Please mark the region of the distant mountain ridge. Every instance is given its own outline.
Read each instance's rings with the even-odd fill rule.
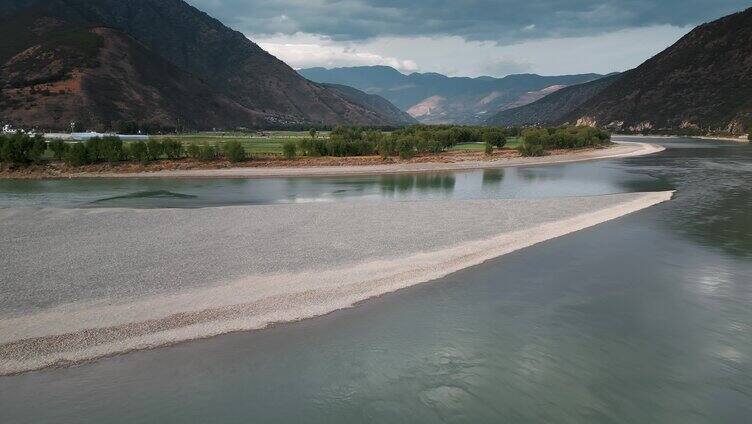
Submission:
[[[584,103],[614,83],[620,74],[613,74],[600,79],[567,87],[557,91],[529,104],[501,111],[493,116],[486,123],[490,125],[511,126],[528,125],[551,125],[560,124],[570,114]]]
[[[553,124],[574,123],[604,126],[616,131],[639,132],[674,132],[695,130],[741,134],[752,131],[752,8],[697,27],[670,47],[637,67],[615,77],[567,88],[526,106],[502,112],[489,119],[488,123],[510,125],[545,123]]]
[[[378,94],[423,123],[442,123],[481,124],[490,116],[498,111],[532,102],[566,86],[587,82],[603,77],[598,74],[566,75],[562,76],[543,76],[532,74],[511,75],[502,78],[484,77],[471,78],[467,77],[450,77],[436,73],[414,73],[406,75],[389,66],[364,66],[328,69],[324,68],[314,68],[302,69],[297,72],[311,81],[351,86],[370,94]]]
[[[305,80],[291,68],[246,38],[181,0],[4,0],[0,8],[0,86],[0,120],[23,126],[44,126],[50,128],[66,128],[72,120],[91,127],[101,127],[120,120],[149,120],[165,126],[177,125],[200,129],[215,127],[332,124],[391,126],[405,124],[390,110],[373,108],[366,102],[352,102],[353,95]],[[86,60],[69,60],[76,57]]]

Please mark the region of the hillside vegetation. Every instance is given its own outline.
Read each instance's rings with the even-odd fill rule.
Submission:
[[[82,129],[111,129],[124,122],[181,129],[200,129],[250,127],[266,128],[320,124],[392,126],[415,122],[361,93],[345,92],[308,81],[288,66],[263,50],[240,33],[232,30],[181,0],[58,0],[38,1],[5,0],[0,11],[0,117],[0,121],[22,127],[38,127],[46,129],[67,129],[73,121]]]

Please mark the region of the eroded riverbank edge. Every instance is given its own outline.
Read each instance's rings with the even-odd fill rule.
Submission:
[[[431,281],[499,256],[608,221],[671,199],[673,192],[663,192],[611,195],[610,199],[620,199],[614,204],[566,218],[543,223],[523,230],[502,232],[484,239],[468,241],[436,250],[414,253],[404,258],[364,262],[353,266],[340,267],[323,272],[304,272],[281,275],[242,278],[224,286],[197,289],[167,297],[161,296],[118,305],[107,302],[83,309],[69,308],[3,320],[4,335],[0,339],[0,374],[8,375],[55,366],[70,365],[136,350],[148,349],[231,332],[260,329],[274,323],[291,322],[323,315],[339,309],[348,308],[362,301],[420,283]],[[125,310],[143,319],[134,321],[131,317],[116,320]],[[137,311],[151,311],[145,316]],[[601,199],[610,196],[595,196]],[[238,299],[249,300],[238,303]]]

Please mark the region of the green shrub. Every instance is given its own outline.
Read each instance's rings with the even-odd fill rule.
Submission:
[[[198,159],[204,161],[210,161],[216,158],[218,153],[217,149],[215,145],[211,145],[207,143],[203,143],[203,144],[199,146],[198,155]]]
[[[326,141],[325,144],[324,154],[330,156],[335,156],[340,157],[347,156],[347,143],[342,137],[338,137],[336,134]]]
[[[232,140],[234,141],[229,141],[224,144],[224,151],[227,158],[230,162],[236,163],[244,161],[247,157],[246,152],[241,142],[236,140]]]
[[[187,146],[186,151],[187,154],[190,158],[197,159],[199,158],[201,153],[201,149],[199,145],[195,143],[192,143]]]
[[[123,159],[124,155],[123,148],[123,144],[122,140],[118,137],[112,136],[102,138],[99,148],[101,157],[106,161],[111,164],[118,162]]]
[[[297,146],[295,142],[293,141],[285,141],[282,148],[283,148],[283,154],[286,159],[293,159],[296,157],[297,151]]]
[[[426,138],[418,138],[416,142],[416,148],[419,153],[429,153],[433,151],[432,144],[433,142],[429,140]]]
[[[399,155],[401,159],[410,159],[414,157],[415,153],[416,140],[412,138],[408,137],[403,137],[398,140],[397,144],[397,148]]]
[[[544,149],[549,146],[551,141],[551,137],[548,130],[544,128],[530,128],[522,131],[523,145],[535,145],[539,146]]]
[[[483,132],[482,139],[485,143],[497,148],[503,148],[506,144],[506,138],[505,134],[502,129],[496,128],[488,128]]]
[[[87,140],[86,140],[84,145],[87,152],[88,157],[88,162],[97,162],[103,158],[102,145],[102,139],[98,137],[93,137]]]
[[[323,156],[327,154],[326,141],[322,139],[318,138],[313,138],[311,139],[302,139],[298,140],[298,152],[303,155],[313,157]]]
[[[166,156],[170,159],[180,159],[183,155],[183,145],[179,140],[175,140],[166,139],[162,141],[163,151]]]
[[[61,161],[63,157],[68,148],[68,144],[66,144],[62,139],[56,139],[49,142],[48,145],[49,148],[53,153],[54,158]]]
[[[65,163],[71,166],[81,166],[90,163],[90,157],[89,152],[85,144],[81,143],[74,143],[67,150],[64,155],[63,159]]]
[[[131,158],[136,160],[144,164],[150,162],[150,156],[147,144],[143,141],[136,141],[128,144],[128,154]]]
[[[43,156],[47,149],[47,144],[44,138],[41,134],[37,134],[33,139],[33,144],[31,149],[29,152],[29,160],[37,165],[43,161]]]
[[[376,149],[377,153],[383,158],[381,159],[386,159],[395,154],[396,152],[395,146],[393,142],[390,138],[384,137],[377,141]]]
[[[437,140],[432,140],[429,144],[429,150],[430,152],[435,154],[440,153],[444,150],[444,146],[441,141]]]
[[[518,149],[519,152],[522,156],[527,157],[543,156],[545,154],[545,150],[542,145],[538,144],[529,144],[523,142]]]
[[[158,160],[163,154],[163,144],[158,140],[150,138],[146,143],[147,151],[148,156],[149,160],[154,161]]]
[[[491,143],[487,142],[486,141],[484,150],[486,155],[491,155],[493,152],[493,146]]]
[[[8,162],[16,166],[22,166],[27,165],[33,161],[34,156],[36,153],[35,140],[26,134],[19,132],[4,137],[5,141],[2,145],[2,151],[0,154],[4,162]]]
[[[8,137],[7,137],[3,134],[0,133],[0,164],[6,162],[5,154],[6,148],[7,147],[5,147],[8,142]]]

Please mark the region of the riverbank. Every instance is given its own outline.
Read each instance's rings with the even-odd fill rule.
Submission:
[[[368,298],[441,277],[492,258],[607,221],[671,199],[672,191],[553,199],[420,202],[374,202],[181,209],[134,210],[126,209],[80,210],[10,208],[0,211],[1,245],[15,244],[0,260],[8,281],[24,281],[24,286],[0,299],[0,374],[11,374],[57,365],[67,365],[134,350],[145,349],[231,332],[258,329],[273,323],[295,321],[349,307]]]
[[[670,139],[685,138],[701,140],[728,141],[738,143],[750,143],[746,136],[738,137],[710,136],[689,136],[667,135],[622,135],[614,134],[613,137],[628,139],[647,139],[645,138]]]
[[[447,152],[436,155],[426,155],[407,160],[389,159],[388,163],[379,157],[339,157],[299,158],[294,160],[270,159],[248,161],[241,165],[226,163],[203,163],[195,161],[163,161],[149,165],[130,164],[113,167],[102,165],[80,168],[54,167],[32,168],[25,170],[0,172],[0,178],[26,178],[33,179],[56,178],[250,178],[355,175],[406,173],[436,171],[448,171],[532,165],[555,164],[644,155],[655,153],[664,150],[662,146],[640,142],[616,142],[609,146],[598,149],[558,150],[542,157],[521,157],[516,151],[506,150],[497,151],[489,157],[480,152]]]

